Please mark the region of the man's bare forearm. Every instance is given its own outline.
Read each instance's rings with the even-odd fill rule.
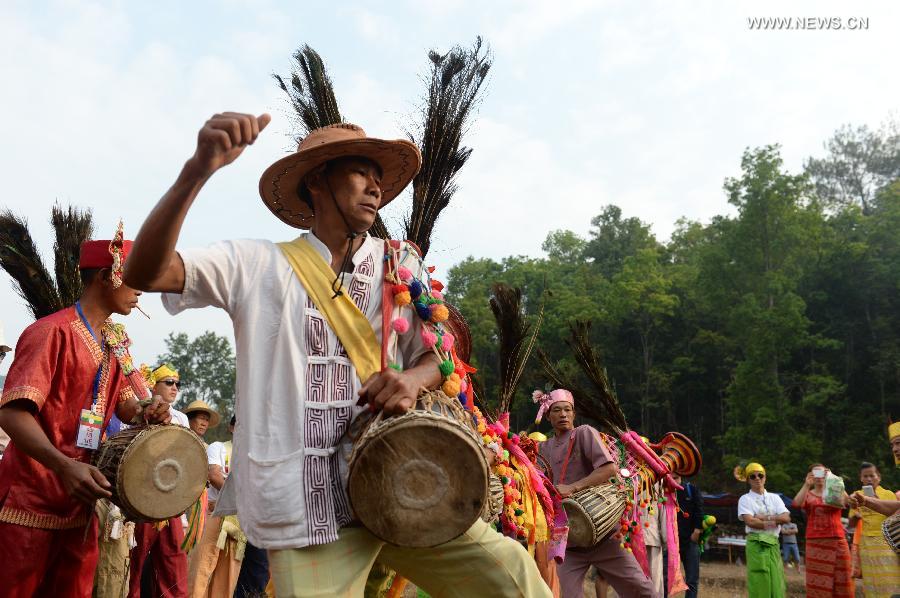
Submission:
[[[442,381],[442,377],[439,368],[439,358],[433,353],[428,353],[420,358],[414,367],[404,371],[405,375],[412,377],[420,388],[433,389],[438,387]]]
[[[128,285],[138,290],[180,292],[184,285],[184,274],[183,265],[175,251],[175,247],[188,211],[208,178],[199,172],[190,159],[184,166],[176,181],[161,199],[150,213],[140,229],[126,263],[124,278]]]

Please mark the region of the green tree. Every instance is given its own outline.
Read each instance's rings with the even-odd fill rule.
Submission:
[[[634,217],[622,219],[622,210],[616,205],[607,205],[600,214],[592,219],[591,224],[590,238],[584,251],[586,258],[590,259],[602,275],[608,279],[612,278],[622,267],[625,259],[642,249],[660,247],[647,224]]]
[[[215,409],[221,417],[220,429],[227,429],[227,422],[234,410],[236,369],[235,356],[230,341],[225,337],[208,331],[191,340],[186,333],[170,333],[166,340],[166,352],[158,356],[158,363],[171,363],[179,372],[180,378],[183,383],[176,406],[182,408],[194,400],[203,400]]]
[[[878,192],[900,177],[900,123],[889,122],[876,132],[865,126],[853,127],[846,125],[837,130],[825,144],[828,154],[825,158],[809,158],[806,163],[806,170],[814,183],[819,198],[837,208],[858,205],[866,215],[871,214],[873,202]]]

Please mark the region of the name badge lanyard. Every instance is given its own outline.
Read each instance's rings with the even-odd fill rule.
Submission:
[[[91,413],[97,414],[97,405],[99,397],[100,384],[102,376],[103,362],[102,357],[97,369],[92,386],[91,402],[90,409]],[[99,339],[85,316],[79,301],[75,303],[76,310],[81,320],[91,335],[93,339],[97,342],[101,349],[101,355],[105,352],[105,342],[101,335]],[[104,427],[101,434],[105,433],[107,427]],[[102,413],[104,421],[107,418]]]

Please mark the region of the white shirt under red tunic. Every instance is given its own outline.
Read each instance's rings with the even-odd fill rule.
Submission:
[[[188,308],[214,306],[226,310],[233,321],[237,356],[236,406],[233,467],[227,483],[236,489],[238,515],[251,544],[268,549],[296,548],[336,541],[339,529],[353,519],[346,488],[351,444],[345,435],[352,420],[365,408],[356,406],[360,382],[352,363],[322,314],[315,307],[279,247],[268,240],[225,241],[203,249],[180,252],[185,265],[185,286],[182,294],[163,294],[163,304],[172,315]],[[384,274],[384,241],[367,235],[353,258],[353,275],[344,279],[345,291],[371,323],[379,341],[382,335],[382,286]],[[392,360],[403,367],[411,367],[426,351],[420,336],[421,324],[411,310],[403,310],[411,326],[407,333],[399,337],[398,354]],[[421,278],[422,263],[414,253],[401,254],[402,263]],[[303,235],[329,264],[331,252],[313,234]]]

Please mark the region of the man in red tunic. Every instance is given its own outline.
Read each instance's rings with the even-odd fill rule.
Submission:
[[[136,306],[140,293],[121,283],[122,266],[131,244],[121,238],[121,230],[114,241],[90,241],[82,244],[79,265],[85,290],[76,305],[42,318],[26,328],[20,336],[0,401],[0,425],[12,438],[0,465],[0,589],[7,598],[42,596],[65,597],[90,597],[97,560],[97,524],[93,507],[94,500],[111,497],[109,482],[98,469],[90,465],[91,458],[114,411],[122,421],[131,421],[142,409],[106,339],[111,313],[126,315]],[[145,418],[155,424],[169,421],[168,406],[157,398],[142,411]]]

